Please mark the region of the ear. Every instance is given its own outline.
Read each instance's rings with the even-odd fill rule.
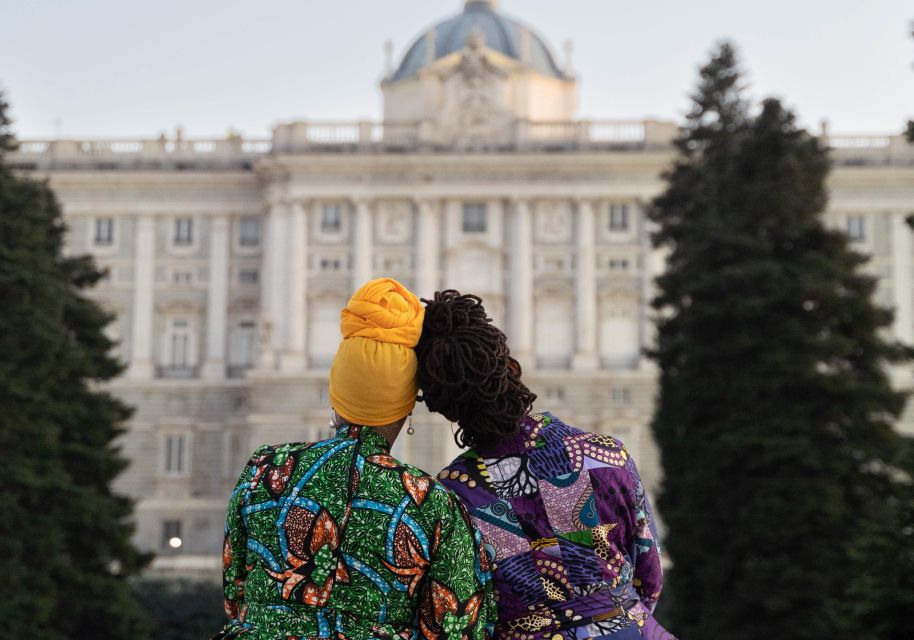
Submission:
[[[522,373],[522,369],[518,361],[514,358],[509,356],[508,358],[507,367],[510,373],[519,378],[521,377]]]

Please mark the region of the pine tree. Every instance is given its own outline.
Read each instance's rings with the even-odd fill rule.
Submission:
[[[906,357],[907,351],[882,337],[892,314],[872,304],[876,281],[859,270],[866,259],[850,249],[845,234],[824,228],[820,216],[827,201],[828,154],[818,141],[796,126],[793,115],[776,100],[766,100],[754,116],[742,96],[740,73],[732,45],[723,44],[704,68],[678,147],[678,160],[666,176],[668,188],[655,202],[650,217],[658,226],[654,243],[668,251],[668,269],[657,281],[658,341],[653,355],[660,367],[660,392],[653,427],[666,474],[658,505],[667,527],[666,548],[673,565],[668,578],[673,602],[669,603],[670,627],[683,637],[723,640],[852,638],[846,599],[850,582],[850,552],[874,502],[887,493],[890,483],[885,464],[898,441],[892,425],[904,406],[905,397],[891,388],[885,367]]]
[[[127,465],[114,444],[131,410],[96,385],[118,375],[121,366],[108,354],[114,344],[102,332],[112,318],[84,294],[103,274],[88,257],[67,258],[62,253],[65,229],[58,203],[46,184],[15,175],[2,161],[3,153],[14,147],[5,105],[0,95],[0,301],[0,407],[0,445],[5,456],[4,490],[0,492],[0,611],[4,638],[91,638],[95,640],[137,638],[145,634],[145,620],[130,593],[126,578],[139,570],[147,559],[130,545],[132,503],[111,491],[111,482]]]
[[[851,614],[850,628],[858,631],[855,637],[859,640],[881,640],[885,638],[914,638],[914,617],[910,614],[914,608],[914,438],[899,436],[898,454],[892,462],[895,469],[891,491],[884,496],[884,500],[871,505],[872,516],[862,525],[857,537],[858,543],[852,551],[856,579],[852,582],[848,602]]]

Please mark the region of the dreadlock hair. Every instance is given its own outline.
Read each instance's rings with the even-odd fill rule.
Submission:
[[[459,447],[471,447],[509,437],[517,433],[521,419],[530,412],[536,397],[521,381],[521,366],[510,354],[505,334],[488,318],[480,297],[451,290],[435,292],[433,300],[421,299],[427,306],[420,340],[415,350],[418,360],[417,381],[424,401],[429,410],[440,414],[459,425],[454,437]]]

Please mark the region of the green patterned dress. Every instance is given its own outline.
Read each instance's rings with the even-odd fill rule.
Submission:
[[[337,430],[336,437],[322,442],[263,446],[255,452],[241,476],[229,502],[223,556],[225,607],[229,621],[217,638],[251,640],[402,638],[463,638],[479,640],[491,637],[496,616],[489,560],[466,512],[454,494],[426,474],[391,457],[387,440],[372,428],[346,425]]]

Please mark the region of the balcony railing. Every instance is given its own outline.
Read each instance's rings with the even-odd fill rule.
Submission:
[[[243,379],[247,377],[248,371],[252,368],[253,364],[248,364],[244,365],[228,365],[226,369],[226,376],[231,379]]]
[[[193,379],[199,377],[199,371],[197,366],[158,366],[156,370],[156,377],[162,379]]]
[[[149,140],[110,139],[106,140],[23,140],[16,151],[7,154],[6,159],[14,166],[26,169],[45,169],[96,166],[103,168],[142,168],[147,166],[208,167],[248,167],[262,157],[301,153],[315,153],[411,151],[453,152],[472,151],[520,152],[552,151],[647,150],[670,151],[678,130],[676,123],[653,120],[604,120],[538,121],[514,120],[490,138],[471,140],[461,139],[459,133],[451,140],[431,123],[325,122],[298,121],[276,126],[272,139],[246,139],[236,136],[223,139],[169,139],[165,137]],[[823,135],[822,139],[832,148],[832,156],[838,165],[914,165],[914,147],[899,135]]]

